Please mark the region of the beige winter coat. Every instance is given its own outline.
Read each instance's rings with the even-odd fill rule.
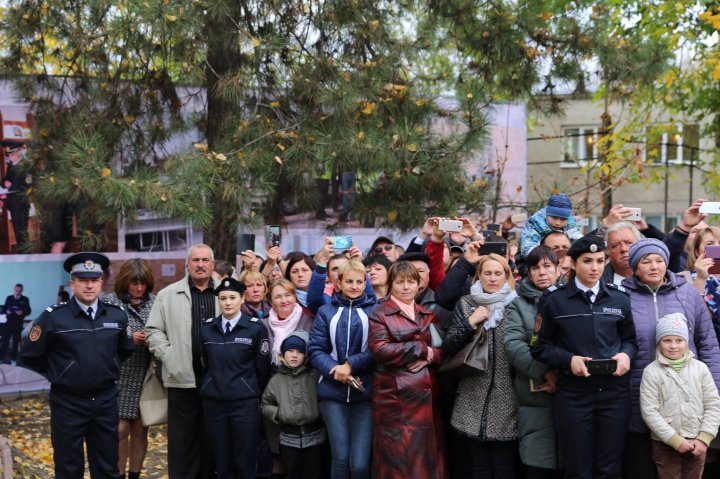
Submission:
[[[658,353],[657,359],[644,369],[640,390],[640,402],[642,417],[651,432],[652,438],[677,449],[685,439],[700,439],[708,445],[717,433],[720,422],[720,397],[708,367],[702,362],[693,358],[693,353],[689,352],[690,356],[679,373],[671,366],[665,357]]]
[[[191,328],[192,328],[191,296],[188,275],[178,281],[169,285],[158,293],[145,327],[146,337],[151,353],[162,362],[162,377],[165,387],[180,388],[196,388],[196,380],[193,369]],[[216,298],[215,303],[215,316],[219,315],[219,305]]]

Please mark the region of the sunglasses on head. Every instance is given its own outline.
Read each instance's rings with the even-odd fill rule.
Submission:
[[[374,249],[374,251],[376,254],[380,254],[384,251],[391,251],[394,247],[394,245],[388,244],[387,244],[383,246],[379,246]]]

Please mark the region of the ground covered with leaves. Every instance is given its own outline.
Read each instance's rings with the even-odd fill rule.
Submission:
[[[0,434],[8,438],[12,449],[14,477],[26,479],[43,479],[53,477],[53,450],[50,437],[50,412],[47,394],[35,397],[8,401],[0,400]],[[167,435],[165,426],[150,428],[149,445],[142,478],[167,479],[166,458]],[[86,464],[85,478],[91,477]],[[0,461],[0,477],[3,477],[2,463]]]

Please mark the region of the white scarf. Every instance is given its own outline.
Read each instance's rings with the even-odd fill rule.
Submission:
[[[272,352],[272,360],[273,364],[279,364],[278,360],[281,350],[282,342],[295,331],[302,316],[303,312],[302,307],[297,302],[291,314],[283,320],[280,319],[274,309],[270,309],[269,316],[269,322],[274,336]]]
[[[507,281],[500,290],[494,293],[484,293],[482,286],[481,281],[478,281],[471,286],[470,295],[477,306],[485,306],[489,311],[489,318],[483,323],[484,329],[489,330],[495,328],[502,320],[504,316],[504,310],[517,296],[516,292],[510,288]]]

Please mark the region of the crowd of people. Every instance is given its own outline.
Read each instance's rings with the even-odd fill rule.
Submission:
[[[718,470],[712,444],[720,425],[720,306],[720,277],[704,248],[720,244],[720,229],[705,224],[698,199],[686,210],[679,225],[666,234],[642,221],[626,221],[632,210],[616,204],[597,230],[581,234],[569,197],[557,193],[519,229],[509,216],[501,225],[478,226],[467,218],[458,218],[454,232],[442,230],[443,218],[429,218],[408,246],[379,236],[365,253],[356,244],[341,252],[329,236],[314,256],[269,245],[266,259],[249,250],[240,252],[241,272],[215,258],[209,245],[197,244],[188,249],[187,276],[154,294],[154,281],[149,264],[140,258],[124,262],[115,280],[115,291],[98,302],[85,285],[100,278],[96,265],[87,270],[88,253],[65,262],[78,306],[51,307],[36,320],[21,355],[25,364],[50,374],[52,407],[66,415],[73,394],[116,402],[119,424],[84,428],[92,477],[140,478],[148,435],[138,408],[145,373],[157,362],[168,397],[168,473],[171,478],[461,478],[699,478]],[[114,363],[127,356],[119,370],[104,371],[92,381],[73,383],[78,359],[54,351],[72,338],[67,317],[89,308],[88,316],[126,311],[127,319],[102,322],[105,330],[127,327],[128,339],[107,332]],[[60,438],[53,423],[53,441],[64,442],[55,455],[57,477],[78,477],[77,443]],[[116,376],[117,399],[98,381]],[[53,413],[53,421],[65,426],[70,421]],[[84,333],[75,333],[82,347],[88,347]],[[106,261],[89,257],[104,269]],[[94,362],[106,359],[95,351]]]

